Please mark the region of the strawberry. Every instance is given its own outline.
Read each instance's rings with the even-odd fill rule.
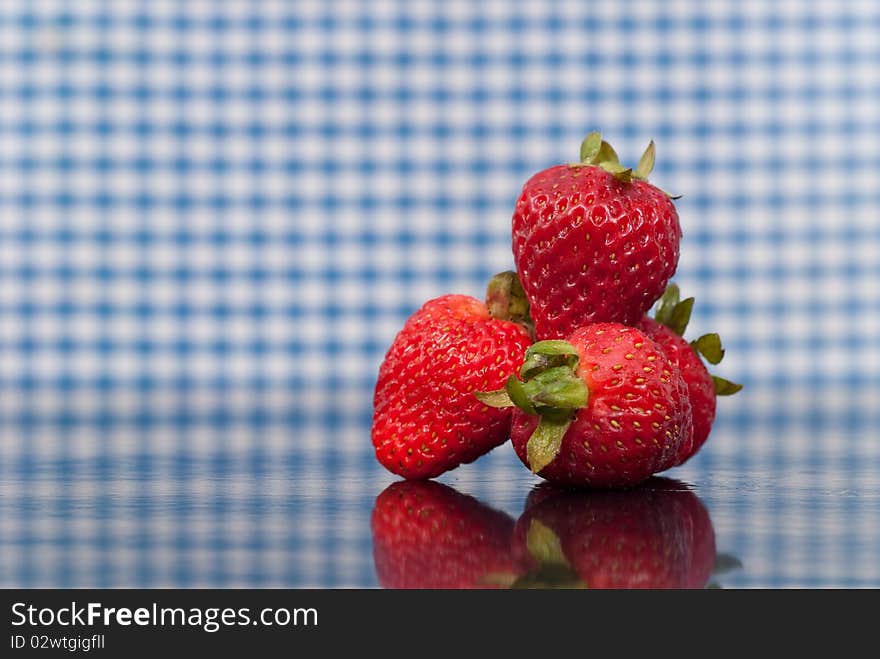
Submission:
[[[513,551],[523,575],[513,587],[584,587],[597,589],[648,588],[702,588],[707,585],[716,563],[715,536],[710,516],[699,498],[684,484],[670,479],[652,478],[636,488],[627,490],[589,493],[564,490],[545,484],[534,489],[527,502],[525,511],[516,524]]]
[[[527,321],[527,304],[515,274],[510,272],[495,276],[489,286],[486,304],[467,295],[447,295],[430,301],[408,319],[389,349],[381,366],[375,390],[372,440],[378,461],[392,472],[407,478],[431,478],[459,465],[474,460],[505,441],[509,435],[511,411],[487,407],[473,396],[475,390],[499,387],[521,366],[524,351],[531,341],[528,329],[514,320]]]
[[[581,326],[598,322],[619,322],[633,326],[662,294],[678,265],[681,231],[678,215],[669,195],[646,181],[654,162],[654,143],[650,143],[635,170],[624,168],[613,149],[598,133],[590,133],[581,146],[581,162],[554,166],[535,174],[524,186],[516,204],[512,222],[513,250],[516,266],[529,302],[537,339],[562,339]]]
[[[703,362],[701,355],[711,364],[719,364],[725,353],[718,333],[705,334],[690,344],[682,337],[690,319],[694,298],[681,299],[678,285],[670,284],[662,298],[654,319],[645,316],[637,326],[659,345],[671,362],[680,372],[687,388],[693,414],[693,440],[689,446],[684,446],[676,464],[682,464],[693,456],[705,443],[711,430],[716,410],[716,395],[732,395],[740,390],[743,386],[710,374]]]
[[[522,381],[511,375],[503,390],[476,393],[480,400],[497,407],[516,406],[511,433],[512,446],[524,464],[544,479],[565,485],[603,488],[630,486],[673,466],[677,458],[692,439],[691,410],[684,381],[659,347],[640,330],[615,323],[600,323],[579,328],[566,341],[552,340],[539,342],[529,348],[520,373]]]
[[[404,589],[419,588],[447,589],[462,588],[495,588],[507,586],[517,578],[510,543],[515,522],[507,515],[489,507],[439,482],[400,481],[389,486],[377,497],[371,519],[375,566],[380,584],[386,588]]]

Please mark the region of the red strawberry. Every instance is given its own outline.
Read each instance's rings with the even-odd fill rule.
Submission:
[[[487,305],[469,296],[448,295],[429,301],[407,321],[389,349],[381,366],[374,396],[372,439],[378,461],[392,472],[408,478],[431,478],[459,465],[470,462],[508,439],[512,411],[490,408],[475,398],[473,392],[502,386],[508,377],[521,365],[524,351],[530,343],[529,331],[522,325],[507,318],[527,319],[527,305],[515,274],[511,272],[496,276],[488,287]]]
[[[604,488],[630,486],[673,466],[678,457],[692,439],[691,410],[686,387],[679,373],[655,343],[639,330],[614,323],[602,323],[583,327],[572,334],[567,341],[541,341],[529,348],[521,372],[522,381],[511,375],[504,390],[476,394],[489,405],[516,405],[510,438],[517,455],[531,470],[547,480],[567,485]]]
[[[634,325],[660,296],[677,268],[681,230],[676,210],[669,196],[646,180],[654,164],[654,145],[651,141],[635,171],[623,167],[611,146],[597,133],[591,133],[581,146],[581,162],[554,166],[533,176],[524,186],[513,215],[513,251],[517,269],[529,301],[538,339],[562,339],[582,325],[598,322],[618,322]]]
[[[599,589],[614,588],[702,588],[706,586],[716,562],[715,535],[709,514],[699,498],[683,484],[669,479],[653,478],[634,489],[612,492],[575,492],[544,485],[532,491],[523,514],[517,522],[514,537],[514,552],[524,576],[516,582],[515,587],[583,587]]]
[[[517,578],[510,544],[514,523],[510,517],[448,487],[433,481],[424,482],[402,481],[391,485],[377,497],[371,519],[375,566],[380,584],[386,588],[404,589],[421,588],[449,589],[458,588],[491,588],[506,587]]]
[[[718,334],[705,334],[690,344],[682,337],[689,322],[694,299],[690,298],[681,301],[678,286],[671,283],[662,299],[654,319],[645,316],[637,326],[661,347],[670,361],[681,373],[687,388],[693,414],[693,442],[683,450],[676,463],[682,464],[694,455],[707,440],[715,417],[716,395],[731,395],[739,391],[743,386],[710,374],[703,362],[700,355],[712,364],[719,364],[725,354]]]

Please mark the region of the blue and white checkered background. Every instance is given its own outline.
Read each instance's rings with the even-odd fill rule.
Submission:
[[[374,463],[369,437],[372,386],[380,359],[404,318],[427,299],[449,291],[480,295],[487,276],[511,265],[508,221],[523,180],[542,167],[574,158],[583,134],[598,127],[630,162],[653,137],[659,146],[655,181],[676,193],[685,236],[677,281],[698,299],[692,331],[719,330],[729,349],[722,373],[747,385],[741,396],[722,401],[713,442],[679,477],[709,484],[703,495],[715,515],[720,548],[738,554],[746,566],[739,585],[855,585],[879,582],[877,513],[865,512],[860,489],[877,483],[878,448],[872,432],[880,420],[880,265],[880,85],[880,5],[875,2],[720,2],[330,1],[9,0],[0,14],[0,584],[28,586],[373,585],[367,518],[372,498],[390,478]],[[515,514],[531,481],[509,451],[501,449],[450,479]],[[841,494],[832,506],[822,492]]]

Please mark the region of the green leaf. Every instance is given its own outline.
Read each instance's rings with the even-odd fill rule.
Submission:
[[[606,171],[616,175],[627,171],[631,174],[632,170],[627,168],[618,161],[616,160],[606,160],[604,159],[599,161],[598,166]]]
[[[712,375],[716,395],[721,396],[726,396],[735,394],[743,388],[743,385],[732,382],[720,377]]]
[[[481,402],[490,407],[497,408],[506,408],[514,406],[514,404],[505,388],[500,390],[485,392],[474,392],[474,394]]]
[[[716,555],[715,563],[712,574],[715,575],[725,573],[734,570],[742,568],[743,566],[742,562],[734,556],[728,554],[720,553]]]
[[[527,358],[522,365],[520,372],[521,379],[526,382],[545,370],[565,364],[567,359],[566,355],[552,355],[534,354]]]
[[[489,587],[512,588],[520,577],[515,572],[488,572],[480,580],[481,584]]]
[[[537,570],[526,574],[518,578],[509,588],[519,590],[552,589],[562,589],[566,590],[573,589],[587,589],[588,585],[578,577],[577,573],[569,566],[551,564],[542,566]]]
[[[600,164],[605,163],[612,163],[620,166],[620,161],[618,155],[608,142],[603,140],[597,153],[591,162]]]
[[[706,334],[700,337],[695,341],[691,342],[691,346],[711,364],[717,364],[721,362],[725,353],[721,341],[720,336],[715,332],[710,334]]]
[[[547,414],[543,415],[540,422],[527,443],[527,460],[532,473],[538,473],[555,459],[559,451],[564,436],[572,422],[573,414],[569,413],[562,415],[555,415]]]
[[[694,298],[690,297],[676,304],[672,311],[669,320],[665,324],[672,330],[680,336],[684,334],[690,319],[694,302]]]
[[[577,349],[569,342],[562,340],[544,340],[531,345],[526,352],[526,359],[535,354],[546,355],[578,355]]]
[[[662,296],[654,319],[660,324],[667,325],[669,319],[670,319],[675,306],[679,303],[680,297],[679,287],[674,283],[670,283],[667,287]]]
[[[532,519],[526,537],[526,544],[529,554],[539,563],[543,565],[552,564],[557,565],[570,566],[563,552],[560,539],[553,530],[537,519]]]
[[[652,139],[642,155],[635,172],[635,177],[646,180],[654,168],[655,160],[655,146]]]
[[[512,375],[507,380],[505,388],[508,395],[514,405],[526,413],[533,415],[537,415],[537,411],[529,399],[522,382]]]
[[[603,160],[598,165],[600,168],[614,175],[616,179],[622,182],[627,182],[631,181],[633,172],[631,168],[626,168],[617,161]]]
[[[524,362],[520,371],[520,375],[523,380],[527,381],[544,370],[564,365],[573,370],[579,361],[579,357],[576,348],[568,342],[559,340],[548,340],[535,343],[527,349]]]
[[[580,153],[580,161],[584,163],[592,163],[599,152],[602,144],[601,134],[595,131],[588,134],[581,144]]]
[[[529,401],[534,405],[553,408],[557,410],[572,410],[586,407],[589,395],[588,390],[582,379],[567,366],[557,366],[538,373],[534,378],[523,384],[523,388]]]
[[[572,568],[561,546],[561,541],[553,529],[546,525],[537,518],[532,518],[526,534],[526,547],[530,555],[538,565],[537,569],[521,576],[510,586],[514,589],[585,589],[587,585]]]

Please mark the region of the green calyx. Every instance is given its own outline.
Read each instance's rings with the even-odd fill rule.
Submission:
[[[529,304],[517,274],[512,271],[506,271],[493,276],[487,285],[486,298],[486,304],[490,314],[494,319],[507,320],[521,324],[527,328],[533,337],[534,331],[529,312]]]
[[[684,335],[690,320],[694,302],[693,296],[681,301],[679,287],[674,283],[670,283],[660,300],[654,319],[659,323],[666,326],[680,336]],[[720,337],[717,333],[709,333],[701,336],[694,341],[690,342],[691,347],[708,362],[713,365],[719,364],[723,359],[725,352]],[[743,386],[720,377],[712,375],[716,395],[725,396],[734,394],[741,390]]]
[[[564,341],[541,341],[533,345],[527,350],[519,378],[512,374],[508,379],[504,389],[488,392],[475,392],[476,397],[487,406],[499,408],[517,407],[528,414],[540,416],[541,420],[527,443],[527,456],[529,466],[534,473],[538,473],[557,456],[562,439],[569,427],[577,410],[587,406],[589,395],[588,389],[576,371],[579,357],[574,346]]]
[[[656,151],[653,139],[643,153],[636,168],[628,168],[622,165],[617,154],[611,145],[602,139],[601,133],[595,131],[588,134],[581,144],[580,153],[580,162],[572,164],[576,166],[590,165],[598,167],[610,173],[619,181],[627,183],[635,179],[646,181],[654,168]],[[680,195],[674,196],[664,192],[669,199],[678,199]]]
[[[674,283],[670,283],[661,298],[655,316],[657,322],[671,329],[679,336],[683,336],[690,319],[694,302],[693,296],[681,301],[679,287]]]
[[[730,554],[718,553],[716,556],[712,574],[715,575],[722,574],[743,568],[742,562],[736,557]]]
[[[741,569],[743,566],[742,562],[736,557],[729,554],[720,553],[716,555],[715,562],[712,573],[712,578],[731,571]],[[712,580],[706,585],[706,589],[723,589],[723,586],[716,580]]]
[[[711,375],[714,385],[714,389],[717,396],[730,396],[742,390],[743,385],[725,379],[718,376]]]
[[[537,519],[532,519],[526,535],[526,546],[529,553],[538,565],[537,569],[519,578],[509,586],[514,589],[584,589],[588,586],[579,577],[565,557],[560,539],[552,529]]]

